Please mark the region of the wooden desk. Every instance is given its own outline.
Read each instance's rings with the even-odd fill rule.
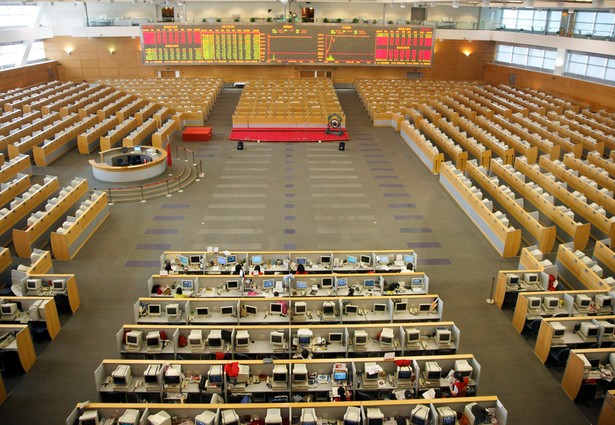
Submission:
[[[101,136],[117,126],[118,124],[117,116],[112,116],[105,119],[97,125],[89,128],[78,136],[77,141],[79,153],[86,155],[88,155],[100,146],[99,140]]]
[[[2,169],[0,169],[0,182],[4,183],[16,177],[19,173],[31,175],[32,173],[30,158],[28,155],[20,155],[17,157],[12,159],[8,162],[2,165]]]
[[[607,394],[604,400],[599,416],[597,425],[609,425],[615,423],[615,390],[610,390]]]
[[[28,278],[32,278],[41,279],[47,281],[52,281],[55,279],[64,279],[66,282],[66,287],[65,294],[51,289],[41,292],[51,296],[66,295],[72,313],[76,312],[80,306],[80,298],[75,275],[71,274],[53,274],[52,270],[50,275],[45,273],[50,270],[48,270],[39,272],[28,274]],[[50,257],[49,252],[46,252],[48,258]]]
[[[444,160],[444,154],[438,151],[438,148],[434,146],[408,121],[403,121],[400,128],[400,134],[402,138],[418,156],[419,158],[434,175],[439,173],[441,164]]]
[[[77,143],[77,136],[82,132],[95,125],[97,121],[96,115],[87,117],[56,134],[54,139],[45,141],[42,145],[33,147],[33,154],[36,165],[41,167],[50,165],[61,156],[74,148]]]
[[[158,176],[164,172],[167,168],[167,151],[161,148],[151,147],[156,150],[156,155],[151,155],[144,152],[123,152],[122,148],[111,149],[100,152],[101,162],[97,162],[91,159],[89,162],[92,168],[94,178],[101,181],[110,182],[134,182]],[[126,156],[129,155],[136,155],[144,158],[149,161],[144,164],[117,166],[110,165],[114,157]]]
[[[572,248],[569,244],[561,244],[558,248],[556,260],[556,264],[560,270],[559,277],[571,288],[579,288],[574,280],[577,280],[585,289],[607,289],[610,287],[603,281],[604,280],[588,267],[586,263],[576,257]]]

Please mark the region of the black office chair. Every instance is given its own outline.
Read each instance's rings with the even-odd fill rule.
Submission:
[[[556,367],[560,371],[565,367],[571,351],[570,347],[560,347],[556,348],[552,348],[549,354],[549,358],[547,359],[546,366],[549,367]]]
[[[522,333],[525,337],[525,339],[529,339],[531,337],[535,337],[539,334],[538,333],[542,320],[540,319],[537,319],[533,320],[526,320]]]

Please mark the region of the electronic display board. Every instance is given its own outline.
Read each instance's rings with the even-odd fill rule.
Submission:
[[[141,37],[143,60],[145,64],[306,64],[432,66],[434,29],[430,27],[412,26],[325,25],[281,23],[277,24],[205,24],[201,25],[147,24],[141,26]]]

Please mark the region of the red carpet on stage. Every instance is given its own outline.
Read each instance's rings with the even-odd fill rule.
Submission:
[[[229,140],[249,142],[253,141],[270,142],[332,142],[345,141],[349,140],[348,134],[344,128],[342,135],[332,134],[326,134],[326,128],[311,128],[281,127],[279,128],[233,128],[229,136]]]

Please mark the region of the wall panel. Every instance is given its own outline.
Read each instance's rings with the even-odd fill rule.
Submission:
[[[261,78],[285,79],[298,78],[300,70],[332,70],[334,83],[351,83],[360,78],[405,78],[408,71],[422,71],[425,78],[459,80],[463,79],[482,80],[486,64],[490,62],[494,54],[495,44],[489,41],[441,40],[436,41],[433,67],[418,68],[406,67],[379,67],[329,66],[325,65],[309,66],[300,65],[278,66],[258,66],[252,65],[240,66],[228,65],[172,66],[146,66],[141,63],[140,39],[124,38],[84,38],[56,37],[45,41],[46,56],[60,61],[65,69],[66,78],[78,81],[89,78],[125,76],[130,77],[155,77],[158,70],[180,70],[182,77],[212,77],[221,78],[228,82],[249,80],[257,76]],[[66,54],[66,49],[73,49],[70,55]],[[113,55],[108,50],[114,50]]]
[[[18,68],[8,69],[0,71],[0,90],[6,90],[17,87],[27,87],[41,82],[50,81],[56,79],[63,79],[57,62],[52,61]]]

